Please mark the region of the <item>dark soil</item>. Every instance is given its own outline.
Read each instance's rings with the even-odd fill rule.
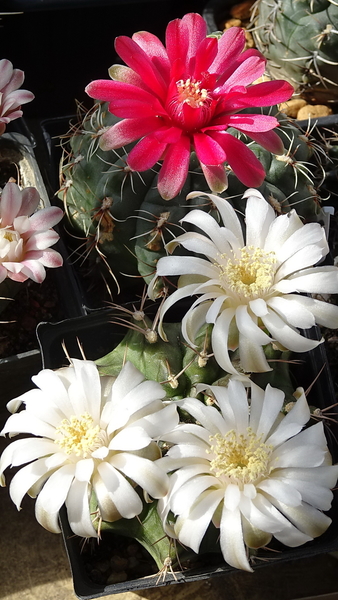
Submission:
[[[52,273],[48,272],[45,281],[41,284],[37,284],[30,280],[21,284],[21,288],[14,298],[0,314],[0,320],[6,323],[1,323],[0,344],[0,358],[7,357],[39,348],[36,333],[36,328],[39,322],[44,321],[59,321],[65,318],[54,281],[53,280]],[[0,311],[1,309],[1,299],[0,301]]]

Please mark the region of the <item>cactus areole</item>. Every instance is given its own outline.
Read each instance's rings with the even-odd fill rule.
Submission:
[[[109,102],[109,111],[122,120],[111,127],[101,136],[100,145],[103,150],[115,149],[139,140],[129,154],[127,163],[132,171],[145,171],[153,167],[157,161],[162,161],[158,182],[159,193],[166,200],[174,198],[181,190],[187,177],[191,150],[195,151],[208,184],[214,192],[221,193],[227,186],[225,163],[229,164],[239,179],[247,186],[259,187],[265,178],[264,167],[243,142],[227,132],[228,127],[232,127],[245,134],[265,148],[277,154],[282,152],[281,140],[273,130],[279,124],[274,116],[259,114],[241,114],[240,111],[254,107],[270,106],[288,100],[293,92],[292,85],[281,80],[250,85],[265,72],[266,60],[256,49],[244,50],[245,36],[241,28],[233,27],[220,36],[206,36],[206,24],[200,15],[192,13],[168,23],[165,46],[155,35],[144,31],[136,33],[131,37],[121,36],[115,40],[116,51],[127,66],[115,65],[108,70],[112,80],[95,80],[86,87],[87,94],[92,98]]]

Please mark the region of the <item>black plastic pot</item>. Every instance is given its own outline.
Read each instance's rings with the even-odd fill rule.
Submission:
[[[120,342],[125,330],[112,324],[112,312],[101,309],[86,316],[68,320],[55,324],[43,323],[38,326],[38,334],[45,368],[56,368],[68,364],[61,345],[64,343],[70,356],[81,358],[79,343],[87,359],[97,359],[114,348]],[[89,574],[88,558],[83,555],[83,540],[73,535],[64,510],[61,514],[61,526],[72,572],[75,592],[79,598],[87,600],[113,594],[150,588],[159,585],[198,581],[233,572],[233,568],[224,563],[220,555],[203,555],[199,557],[198,565],[194,568],[175,573],[177,580],[169,573],[158,581],[158,575],[154,564],[153,574],[120,583],[108,584],[93,580]],[[295,356],[299,362],[293,366],[293,375],[295,379],[295,388],[300,385],[306,388],[314,383],[308,397],[309,403],[321,409],[334,403],[334,392],[327,362],[324,345],[320,345],[313,352]],[[336,492],[330,513],[333,523],[323,536],[299,548],[287,548],[278,543],[279,553],[273,553],[274,563],[299,559],[333,551],[338,549],[338,497]],[[338,424],[331,424],[328,442],[335,463],[338,459],[338,447],[334,436],[338,436]],[[114,546],[113,536],[109,534],[100,541],[101,554],[107,551],[107,560]],[[257,561],[254,569],[269,569],[269,561]],[[268,557],[269,553],[260,550],[259,556]]]

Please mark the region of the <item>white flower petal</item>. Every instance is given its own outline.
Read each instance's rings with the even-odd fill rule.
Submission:
[[[281,246],[277,246],[277,256],[279,261],[286,261],[296,254],[301,250],[318,245],[318,247],[322,247],[322,256],[325,256],[328,252],[328,248],[324,228],[318,223],[307,223],[292,233],[284,242]],[[325,254],[323,253],[325,248]]]
[[[66,385],[68,381],[68,376],[74,371],[70,366],[55,372],[48,369],[44,369],[35,376],[32,377],[32,381],[40,388],[43,393],[44,397],[48,399],[51,403],[58,407],[64,414],[67,419],[74,414],[68,395]]]
[[[315,325],[316,321],[312,312],[299,302],[297,296],[290,297],[290,295],[282,297],[280,296],[272,297],[268,302],[268,306],[274,310],[286,322],[295,327],[299,327],[303,329],[308,329]]]
[[[126,427],[117,433],[109,443],[109,450],[113,450],[130,451],[136,450],[144,448],[150,444],[151,438],[147,432],[142,427],[138,426],[129,426],[131,427]]]
[[[174,493],[171,492],[170,501],[171,510],[175,515],[179,515],[190,509],[200,495],[206,490],[217,484],[215,477],[208,475],[203,475],[189,479],[185,484],[184,484]]]
[[[76,535],[87,538],[92,537],[98,538],[97,533],[92,523],[92,518],[90,514],[89,503],[90,487],[87,482],[74,479],[67,496],[66,503],[68,519],[71,529]]]
[[[8,446],[5,449],[0,458],[0,476],[9,465],[18,466],[29,462],[41,457],[50,455],[51,453],[55,451],[55,443],[49,440],[42,438],[38,438],[34,439],[30,438],[24,438],[13,442]]]
[[[325,294],[338,293],[338,267],[326,266],[309,268],[289,276],[287,280],[286,278],[273,285],[275,290],[282,293],[291,293],[295,292],[306,293]]]
[[[217,319],[212,331],[212,346],[217,363],[228,373],[237,374],[237,371],[234,367],[229,356],[228,345],[228,337],[231,323],[235,315],[235,310],[232,308],[227,308],[221,313]]]
[[[248,373],[253,372],[264,372],[271,371],[272,369],[266,359],[266,357],[262,346],[251,339],[244,334],[241,333],[239,336],[239,351],[241,367],[242,367],[244,371]]]
[[[114,456],[111,462],[114,466],[139,485],[150,495],[155,498],[163,497],[167,493],[169,485],[169,481],[166,474],[156,462],[128,453],[121,453]]]
[[[252,195],[248,196],[247,201],[245,215],[246,213],[246,246],[264,247],[266,237],[270,227],[275,218],[275,214],[273,208],[266,201],[260,193],[260,196],[256,195]]]
[[[273,498],[271,500],[276,507],[290,520],[296,530],[291,532],[296,537],[296,532],[300,531],[304,536],[308,536],[308,541],[323,534],[331,523],[331,518],[315,508],[303,502],[300,506],[294,507],[289,506]],[[287,542],[289,546],[298,545],[305,542],[297,542],[297,538]],[[280,537],[276,535],[276,538],[282,541]]]
[[[72,359],[72,362],[75,374],[75,380],[69,387],[68,392],[69,398],[73,407],[75,415],[89,414],[93,419],[95,424],[99,422],[101,410],[101,391],[99,374],[97,367],[93,361],[83,361],[76,359]]]
[[[289,438],[299,432],[302,428],[310,419],[310,410],[304,393],[302,393],[291,409],[287,414],[284,419],[280,422],[265,442],[274,446],[279,446]],[[271,391],[269,387],[269,397],[271,397]],[[279,402],[281,401],[281,397],[279,393]],[[300,441],[299,435],[296,440]],[[317,436],[321,436],[320,431]],[[295,432],[290,434],[290,431]]]
[[[311,340],[301,335],[293,329],[281,318],[277,314],[270,310],[269,310],[268,314],[262,317],[263,323],[273,336],[275,340],[290,350],[296,352],[306,352],[317,347],[320,342],[316,340]]]
[[[290,506],[298,506],[301,504],[302,498],[301,494],[291,485],[289,485],[285,480],[284,482],[278,479],[271,477],[271,478],[261,481],[257,486],[258,489],[269,494],[280,501],[286,503]]]
[[[52,439],[55,439],[56,432],[54,427],[43,421],[33,415],[31,415],[25,411],[21,411],[10,416],[6,422],[1,434],[2,435],[7,433],[11,435],[19,433],[28,433],[34,435]]]
[[[88,458],[88,459],[79,460],[76,464],[75,471],[75,478],[80,481],[90,482],[95,467],[95,463],[92,458]]]
[[[275,277],[275,281],[276,283],[281,280],[288,277],[292,273],[311,267],[321,260],[328,252],[323,252],[321,245],[311,245],[301,249],[292,256],[281,265],[276,272]]]
[[[269,343],[273,341],[256,323],[257,319],[253,320],[252,316],[248,313],[248,309],[246,305],[242,305],[237,307],[235,316],[238,329],[243,336],[248,338],[255,343],[260,345],[264,345]]]
[[[220,529],[220,543],[223,556],[226,562],[230,565],[236,568],[251,572],[253,571],[248,561],[244,544],[240,509],[230,510],[224,505],[222,515]]]
[[[226,487],[224,495],[224,507],[230,511],[235,511],[237,508],[240,502],[241,497],[241,493],[239,488],[238,485],[233,484],[229,483]]]
[[[200,544],[209,525],[212,519],[213,514],[222,500],[223,494],[223,490],[217,489],[200,495],[197,499],[193,507],[189,510],[188,515],[184,513],[178,517],[174,527],[175,532],[182,544],[186,545],[197,553],[198,553]]]
[[[38,496],[38,510],[41,509],[45,513],[50,513],[52,514],[57,513],[65,501],[66,498],[75,474],[75,466],[72,464],[66,464],[61,467],[51,475],[44,485]]]
[[[212,261],[216,261],[218,253],[218,251],[214,243],[205,236],[194,232],[195,233],[188,232],[190,233],[185,233],[177,237],[173,242],[169,242],[166,246],[167,250],[172,251],[176,245],[180,245],[191,252],[205,255],[208,259]],[[202,214],[206,217],[206,212]]]
[[[257,396],[251,401],[250,425],[258,436],[262,436],[263,441],[268,437],[269,433],[275,422],[282,408],[285,396],[281,390],[274,388],[268,384],[265,391],[264,401],[261,406],[261,411],[259,420],[255,420],[256,413],[253,413],[253,409]]]
[[[156,267],[158,276],[167,276],[184,275],[188,274],[193,275],[204,276],[213,279],[218,276],[218,269],[206,260],[196,257],[180,257],[178,261],[176,257],[167,256],[159,259]]]
[[[46,458],[41,458],[27,465],[18,471],[14,476],[11,482],[9,490],[11,498],[19,511],[22,499],[28,491],[40,478],[44,476],[48,469],[46,466]]]
[[[54,512],[48,511],[45,507],[41,505],[39,495],[35,504],[35,516],[38,523],[44,527],[48,531],[55,533],[60,533],[61,531],[59,524],[59,512]]]
[[[207,316],[209,309],[214,305],[209,301],[205,301],[205,297],[203,294],[202,298],[195,302],[185,315],[182,320],[182,334],[185,340],[193,347],[195,347],[194,341],[195,337],[202,325],[206,322]]]
[[[294,232],[301,231],[304,225],[295,210],[293,210],[284,215],[280,215],[272,223],[265,241],[265,250],[269,252],[272,251],[276,252],[278,260],[283,260],[284,253],[283,251],[283,247],[287,240],[291,237]]]
[[[142,510],[142,503],[138,495],[122,474],[110,464],[106,462],[103,462],[98,465],[98,471],[107,490],[119,513],[125,518],[132,518],[139,514]]]
[[[239,435],[246,433],[247,427],[248,427],[249,413],[248,400],[245,388],[242,383],[233,378],[234,379],[230,379],[228,386],[228,400],[231,405],[236,425],[236,429]]]
[[[186,398],[181,401],[177,401],[177,406],[183,410],[188,412],[204,427],[213,435],[220,431],[219,427],[223,427],[222,418],[218,410],[211,406],[207,406],[198,400],[193,398]]]

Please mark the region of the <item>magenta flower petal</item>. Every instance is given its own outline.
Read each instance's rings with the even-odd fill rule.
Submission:
[[[277,80],[256,84],[250,87],[246,88],[246,93],[236,97],[234,95],[233,99],[229,98],[227,102],[227,111],[236,110],[240,110],[251,107],[261,107],[274,105],[278,103],[287,101],[291,96],[293,92],[293,88],[288,82],[280,80]]]
[[[220,93],[224,93],[240,83],[241,86],[245,86],[249,85],[264,74],[265,70],[266,61],[262,55],[257,51],[252,49],[245,52],[240,59],[236,69],[234,69],[232,73],[222,86],[218,91]]]
[[[265,132],[251,132],[247,135],[256,142],[269,151],[275,154],[280,155],[284,153],[284,147],[283,143],[281,139],[275,131],[269,131]]]
[[[201,163],[202,170],[206,180],[209,186],[210,190],[217,194],[219,194],[226,190],[228,186],[228,182],[227,175],[225,169],[223,165],[219,165],[215,166],[211,165],[205,165]]]
[[[194,136],[194,144],[197,156],[202,164],[212,166],[220,165],[224,163],[226,159],[226,155],[223,149],[217,142],[217,141],[204,133],[196,133]]]
[[[275,128],[279,125],[278,121],[275,117],[266,115],[256,114],[251,115],[249,114],[240,114],[236,115],[232,115],[223,120],[228,123],[229,127],[233,127],[242,132],[250,134],[252,132],[266,132],[271,130]]]
[[[190,143],[188,137],[183,136],[176,144],[169,146],[166,151],[164,161],[158,177],[158,188],[160,193],[163,198],[169,200],[179,194],[182,189],[188,173],[190,156]]]
[[[161,157],[168,144],[161,142],[159,142],[154,135],[148,135],[139,141],[129,154],[128,159],[128,164],[133,171],[143,171],[151,168]]]
[[[207,71],[217,54],[218,46],[216,38],[205,38],[201,43],[196,53],[195,62],[194,73],[194,77],[198,79],[202,76],[201,75]]]
[[[167,199],[180,192],[188,172],[189,152],[195,150],[208,183],[215,192],[226,187],[225,161],[229,163],[243,183],[250,186],[261,185],[264,170],[252,152],[244,149],[243,143],[225,133],[230,125],[250,135],[265,147],[281,149],[276,136],[268,133],[279,124],[274,117],[259,114],[245,115],[236,114],[244,108],[259,106],[269,106],[290,99],[293,89],[284,80],[252,85],[264,72],[266,61],[262,54],[254,49],[244,50],[245,36],[242,28],[230,28],[219,38],[206,38],[206,24],[203,18],[195,13],[189,13],[182,18],[171,21],[166,29],[165,46],[156,36],[143,31],[133,35],[132,39],[122,36],[116,39],[116,49],[128,67],[114,65],[109,72],[115,81],[95,81],[87,86],[86,91],[91,97],[109,102],[109,111],[124,120],[103,134],[101,140],[101,147],[105,149],[117,148],[131,142],[141,139],[130,153],[128,163],[131,168],[140,171],[152,167],[159,159],[164,161],[158,177],[158,191]],[[232,152],[240,152],[235,157]]]
[[[231,27],[225,31],[218,41],[218,53],[210,67],[209,72],[221,75],[234,63],[242,52],[245,44],[245,34],[243,29],[238,27]]]
[[[170,71],[170,64],[166,50],[164,46],[157,36],[145,31],[141,31],[134,34],[132,38],[143,51],[151,57],[152,63],[160,74],[167,80],[169,79]]]
[[[190,67],[190,61],[196,53],[197,49],[206,36],[207,30],[205,21],[198,13],[189,13],[182,18],[182,20],[178,19],[171,21],[168,25],[166,33],[166,46],[170,62],[173,64],[177,58],[185,61],[185,65],[187,69]]]
[[[160,71],[156,67],[149,57],[139,45],[134,40],[124,36],[119,36],[115,42],[115,48],[117,52],[128,66],[141,76],[147,87],[161,99],[165,99],[166,88],[166,84]]]
[[[227,156],[227,160],[235,174],[242,183],[248,187],[258,187],[263,183],[265,176],[265,172],[263,166],[251,150],[241,141],[229,134],[225,133],[213,132],[213,136],[223,148]]]
[[[104,150],[119,148],[132,142],[157,129],[158,127],[158,118],[150,116],[152,117],[129,119],[124,119],[108,129],[100,138],[100,147]]]

